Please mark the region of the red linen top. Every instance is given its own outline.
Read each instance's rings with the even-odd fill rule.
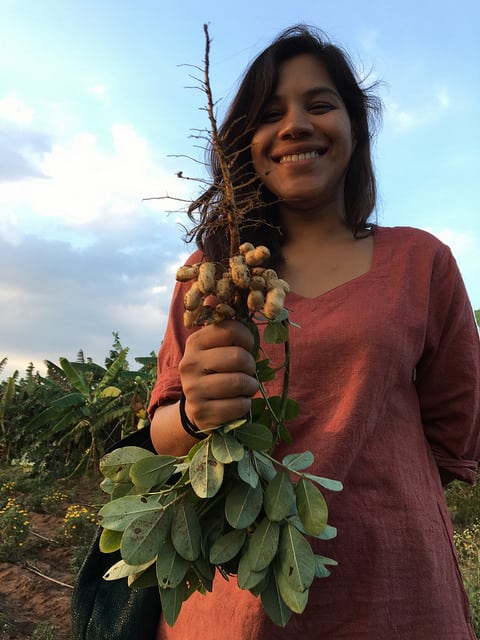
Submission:
[[[310,300],[291,292],[285,301],[292,320],[301,326],[290,330],[292,358],[289,395],[299,402],[302,413],[290,427],[294,445],[280,445],[276,454],[279,459],[287,452],[311,450],[316,458],[312,473],[343,481],[344,489],[339,493],[324,492],[329,504],[329,523],[338,528],[338,537],[329,541],[310,540],[314,551],[339,561],[327,579],[314,579],[305,613],[293,616],[284,630],[276,626],[265,616],[260,600],[217,575],[211,594],[194,594],[184,605],[173,629],[161,621],[158,640],[296,640],[300,637],[332,640],[473,640],[475,636],[456,558],[449,518],[437,466],[473,483],[480,455],[479,432],[479,343],[476,325],[459,271],[449,249],[431,234],[411,228],[374,228],[374,259],[370,271]],[[176,285],[168,326],[158,357],[158,381],[152,394],[150,413],[162,402],[178,399],[181,389],[177,368],[188,332],[183,326],[183,295],[188,285]],[[282,345],[265,347],[273,361],[281,357]],[[275,393],[275,380],[268,392]]]

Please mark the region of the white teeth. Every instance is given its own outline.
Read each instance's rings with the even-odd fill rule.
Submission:
[[[317,151],[309,151],[311,152],[300,153],[282,156],[280,159],[280,163],[294,162],[311,159],[320,155]]]

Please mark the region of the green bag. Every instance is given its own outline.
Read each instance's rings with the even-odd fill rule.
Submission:
[[[159,623],[161,608],[158,588],[131,589],[125,580],[105,581],[102,576],[115,562],[121,559],[119,552],[105,554],[99,550],[99,540],[102,528],[99,528],[77,576],[72,597],[72,640],[128,640],[132,639],[155,640]],[[150,438],[149,427],[128,436],[114,446],[111,450],[125,446],[139,446],[154,451]]]

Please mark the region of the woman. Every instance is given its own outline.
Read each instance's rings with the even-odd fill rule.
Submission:
[[[375,202],[375,184],[370,156],[369,120],[378,112],[378,102],[358,86],[345,54],[302,26],[285,32],[253,62],[243,81],[220,133],[226,150],[242,149],[231,171],[240,186],[255,172],[258,180],[244,189],[261,193],[265,206],[257,208],[244,223],[243,239],[273,247],[272,264],[293,289],[285,301],[291,318],[301,326],[291,331],[292,355],[290,395],[300,403],[301,413],[291,430],[297,452],[309,448],[317,459],[315,473],[343,481],[344,491],[330,498],[330,521],[339,529],[336,540],[316,544],[316,549],[339,560],[329,579],[312,584],[307,609],[280,630],[266,618],[259,600],[219,577],[207,597],[196,593],[186,602],[173,629],[161,622],[158,638],[172,640],[189,638],[282,639],[297,637],[339,639],[462,640],[475,637],[456,559],[441,479],[474,481],[479,453],[479,349],[477,331],[461,278],[448,248],[427,233],[412,229],[369,227],[367,221]],[[176,286],[169,324],[160,353],[158,382],[151,399],[151,438],[158,453],[184,454],[196,441],[182,426],[178,400],[183,390],[186,417],[202,431],[246,414],[257,388],[251,334],[239,323],[229,322],[192,332],[182,327],[184,285]],[[190,260],[223,260],[227,249],[221,231],[208,231],[216,213],[214,187],[191,207],[191,214],[200,212],[200,222],[192,233],[201,249]],[[213,157],[214,175],[220,177]]]
[[[204,596],[196,592],[185,602],[173,629],[161,619],[156,640],[267,640],[303,637],[327,640],[474,640],[468,602],[457,564],[442,484],[454,478],[474,482],[479,456],[479,344],[476,326],[459,272],[448,248],[430,234],[410,228],[383,228],[367,224],[375,205],[375,184],[370,153],[371,128],[380,107],[368,89],[360,88],[346,54],[313,31],[300,26],[284,32],[250,65],[220,132],[240,200],[260,201],[241,226],[242,240],[267,245],[272,250],[271,264],[293,289],[286,299],[290,319],[301,326],[290,331],[292,356],[289,395],[300,403],[300,414],[291,427],[295,451],[311,450],[316,457],[313,473],[343,481],[343,492],[329,496],[329,521],[339,529],[335,540],[311,542],[315,552],[335,558],[339,562],[326,580],[314,580],[305,612],[281,629],[268,619],[259,600],[221,577],[215,578],[213,592]],[[191,428],[207,431],[246,413],[257,390],[252,336],[243,325],[233,320],[188,331],[183,324],[183,296],[189,285],[176,285],[169,321],[158,359],[158,380],[150,400],[151,440],[157,452],[184,455],[196,441]],[[190,207],[190,215],[200,219],[191,233],[199,248],[188,262],[206,259],[223,262],[229,252],[223,229],[216,224],[221,175],[216,157],[212,152],[213,186]],[[276,453],[279,458],[290,449],[282,443]],[[276,393],[276,381],[267,391]]]

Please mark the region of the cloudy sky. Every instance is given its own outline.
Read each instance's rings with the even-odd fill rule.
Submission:
[[[202,177],[202,165],[181,156],[203,159],[194,132],[207,126],[201,91],[191,88],[196,70],[187,65],[202,65],[204,45],[202,25],[208,22],[212,39],[211,80],[221,116],[246,65],[282,28],[301,21],[318,26],[349,51],[361,74],[381,80],[385,114],[375,153],[381,196],[377,219],[383,225],[410,225],[428,229],[450,245],[458,259],[474,308],[480,308],[480,223],[477,191],[480,160],[480,49],[478,44],[479,0],[386,0],[321,2],[310,0],[225,3],[213,0],[172,2],[161,0],[0,0],[0,359],[9,358],[3,377],[18,369],[22,376],[29,361],[41,370],[43,359],[75,358],[79,349],[102,364],[117,330],[132,359],[156,351],[162,339],[176,268],[191,249],[183,244],[181,223],[186,221],[177,201],[142,199],[168,195],[188,199],[198,193],[198,183],[177,179],[176,172]]]

